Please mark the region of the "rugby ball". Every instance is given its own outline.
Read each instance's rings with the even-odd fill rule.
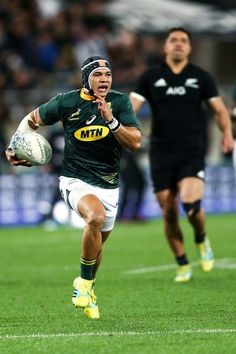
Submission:
[[[35,132],[24,132],[17,131],[12,137],[10,142],[10,146],[18,159],[21,160],[25,160],[29,162],[35,166],[43,165],[47,163],[51,160],[52,154],[52,149],[48,141],[41,135]]]

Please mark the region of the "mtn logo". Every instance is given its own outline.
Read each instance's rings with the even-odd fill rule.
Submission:
[[[99,140],[104,138],[109,134],[110,130],[109,128],[105,126],[95,125],[93,126],[89,126],[83,127],[75,131],[74,135],[76,139],[86,142]]]

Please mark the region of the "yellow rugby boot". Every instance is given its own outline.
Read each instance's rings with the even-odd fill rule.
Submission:
[[[90,296],[88,305],[85,307],[84,308],[84,312],[87,317],[91,319],[99,319],[100,315],[99,314],[99,309],[97,303],[97,298],[95,294],[93,288],[90,293]]]
[[[188,282],[191,279],[192,275],[192,269],[190,265],[188,264],[184,265],[179,266],[176,272],[176,276],[174,280],[175,282],[182,283]]]
[[[78,277],[74,279],[73,285],[74,289],[72,297],[72,302],[75,306],[76,307],[80,307],[84,308],[84,307],[88,306],[90,297],[90,295],[93,283],[93,280],[89,280],[81,278],[82,277]]]
[[[197,248],[200,256],[200,264],[202,271],[207,272],[211,271],[213,269],[215,261],[214,259],[214,255],[208,238],[205,238],[204,242],[197,244]]]

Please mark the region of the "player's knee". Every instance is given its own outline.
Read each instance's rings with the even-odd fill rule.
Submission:
[[[91,227],[95,229],[101,229],[105,221],[105,212],[101,210],[99,211],[95,210],[91,210],[88,214],[86,219],[86,223]]]
[[[176,209],[168,207],[169,208],[164,208],[163,211],[163,216],[165,220],[169,223],[173,223],[176,222],[177,218],[178,218],[178,214],[176,210]]]
[[[190,217],[195,215],[200,212],[201,206],[201,199],[197,200],[191,203],[182,203],[183,207],[183,208],[188,216]]]

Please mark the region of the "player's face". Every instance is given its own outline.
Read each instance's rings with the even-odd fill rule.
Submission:
[[[174,62],[179,62],[183,61],[187,59],[191,51],[191,44],[188,35],[185,33],[180,31],[176,31],[171,33],[170,34],[165,42],[164,51],[165,53],[167,58]]]
[[[111,87],[112,81],[112,74],[110,70],[106,68],[99,68],[91,74],[90,81],[90,86],[94,93],[97,94],[102,97],[106,97]]]

